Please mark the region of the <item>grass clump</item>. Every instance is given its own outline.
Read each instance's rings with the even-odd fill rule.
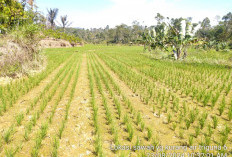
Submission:
[[[149,128],[147,128],[147,136],[148,142],[152,137],[152,130]]]
[[[10,138],[13,132],[13,128],[14,129],[12,125],[3,135],[3,138],[6,143],[9,143],[10,142]]]
[[[21,113],[17,115],[16,118],[17,125],[20,126],[22,121],[24,117],[23,113]]]

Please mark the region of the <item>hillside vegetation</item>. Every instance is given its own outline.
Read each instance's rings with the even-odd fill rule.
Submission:
[[[28,3],[25,1],[20,2],[13,0],[4,0],[0,2],[0,67],[0,77],[3,76],[18,77],[24,75],[30,75],[30,71],[41,71],[46,65],[46,58],[44,58],[41,52],[41,48],[43,48],[44,44],[40,42],[42,39],[46,39],[53,40],[59,44],[60,44],[60,47],[68,45],[69,46],[75,46],[81,44],[81,39],[71,34],[65,33],[64,30],[66,28],[61,29],[52,27],[46,24],[46,18],[41,14],[33,9],[34,5],[33,3]],[[61,39],[66,42],[70,43],[65,45],[60,42],[55,40],[61,40]]]

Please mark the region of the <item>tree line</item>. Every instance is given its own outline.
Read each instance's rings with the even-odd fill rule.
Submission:
[[[129,26],[125,24],[118,25],[114,28],[110,28],[108,24],[105,28],[93,28],[89,29],[75,28],[68,28],[67,31],[74,34],[85,41],[89,43],[100,44],[100,43],[111,44],[126,44],[135,43],[137,44],[142,42],[142,37],[145,27],[141,25],[138,21],[134,21],[132,24],[132,26]]]
[[[192,23],[192,17],[184,18],[171,18],[165,17],[158,13],[157,14],[154,21],[155,25],[147,27],[142,25],[137,21],[134,21],[131,26],[125,24],[121,24],[111,29],[108,25],[104,28],[94,28],[90,29],[76,28],[70,28],[71,23],[68,19],[67,15],[60,16],[60,22],[56,22],[59,9],[55,8],[47,9],[47,17],[44,17],[41,13],[37,11],[37,7],[33,0],[25,1],[27,0],[21,0],[20,2],[13,0],[2,0],[0,3],[0,27],[1,33],[6,33],[10,29],[14,28],[15,26],[24,25],[28,23],[35,24],[43,26],[45,34],[58,38],[62,38],[68,34],[71,36],[69,40],[80,39],[88,43],[92,43],[97,44],[101,43],[110,44],[146,44],[147,37],[149,30],[151,33],[154,29],[158,36],[156,40],[158,40],[161,42],[157,45],[151,42],[149,47],[152,48],[157,47],[162,49],[165,48],[161,43],[166,37],[159,36],[166,22],[167,27],[170,27],[167,36],[169,33],[169,37],[174,38],[170,36],[173,32],[177,36],[181,29],[181,23],[184,19],[187,23],[191,23],[191,29],[192,36],[202,43],[199,45],[206,49],[209,48],[214,48],[218,50],[228,48],[232,48],[232,13],[230,12],[221,18],[218,17],[218,23],[216,26],[212,26],[209,18],[207,17],[198,23]],[[200,27],[196,30],[196,26]],[[153,36],[150,34],[151,38]]]
[[[131,26],[124,24],[118,25],[114,28],[110,28],[107,26],[104,28],[93,28],[89,29],[75,28],[68,28],[67,31],[74,34],[85,41],[89,43],[93,43],[98,44],[98,43],[132,44],[130,43],[137,44],[143,44],[147,41],[143,39],[145,38],[148,29],[151,31],[155,28],[157,32],[159,28],[161,30],[164,24],[167,20],[169,24],[166,23],[168,27],[171,26],[176,29],[176,33],[180,31],[181,27],[181,21],[185,20],[187,23],[191,23],[192,36],[200,41],[201,41],[201,46],[206,49],[209,48],[214,48],[218,50],[224,48],[228,48],[232,49],[232,15],[230,11],[229,13],[220,18],[217,16],[218,20],[218,24],[213,26],[212,26],[209,18],[207,17],[197,23],[192,23],[192,17],[184,18],[183,17],[177,18],[171,18],[165,17],[158,13],[155,17],[154,23],[157,24],[148,27],[141,25],[138,21],[134,21]]]

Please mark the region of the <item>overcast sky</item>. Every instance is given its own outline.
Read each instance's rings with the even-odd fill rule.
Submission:
[[[185,18],[189,17],[193,17],[193,22],[197,22],[200,21],[206,17],[209,17],[213,25],[216,23],[215,16],[218,15],[221,17],[229,12],[232,12],[232,0],[64,0],[36,0],[36,5],[38,6],[38,10],[43,12],[46,17],[47,13],[47,8],[59,8],[59,14],[57,20],[60,21],[60,15],[68,15],[69,20],[72,21],[71,27],[92,28],[98,28],[100,27],[105,28],[107,24],[111,27],[125,23],[123,24],[131,25],[134,20],[138,20],[141,24],[149,26],[155,24],[155,19],[156,13],[160,13],[166,17],[175,17],[173,18],[181,17]]]

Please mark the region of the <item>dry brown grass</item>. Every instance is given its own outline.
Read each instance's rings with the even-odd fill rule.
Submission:
[[[43,67],[44,57],[40,57],[39,50],[36,45],[29,45],[26,41],[20,40],[20,42],[18,42],[11,36],[5,36],[0,38],[0,76],[4,77],[7,76],[15,78],[24,75],[28,75],[31,70],[36,70],[41,69],[41,64]]]

